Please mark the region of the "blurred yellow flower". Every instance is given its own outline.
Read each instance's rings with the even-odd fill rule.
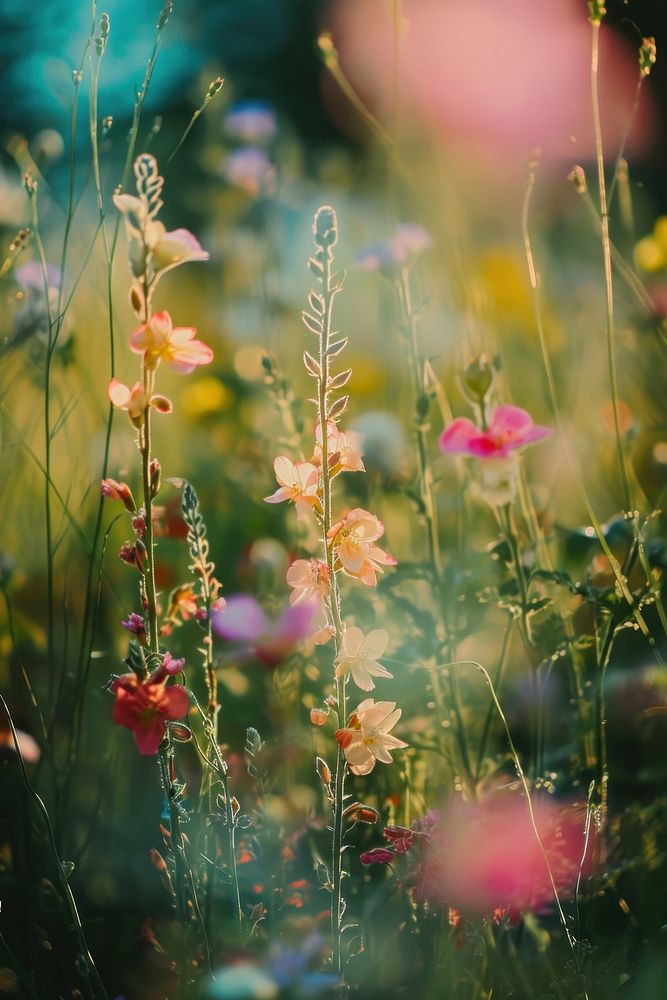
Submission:
[[[180,400],[181,410],[188,419],[195,420],[205,418],[229,410],[233,402],[233,395],[227,387],[218,379],[214,377],[204,377],[190,384],[183,390]]]

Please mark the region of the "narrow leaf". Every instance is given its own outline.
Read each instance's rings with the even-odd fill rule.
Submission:
[[[318,336],[321,336],[322,332],[322,323],[317,317],[313,316],[305,311],[302,311],[302,318],[304,323],[309,330]]]
[[[340,418],[346,410],[349,400],[349,396],[345,395],[334,402],[327,413],[327,419],[336,420]]]
[[[303,358],[304,365],[308,373],[314,377],[319,379],[320,373],[320,365],[308,351],[304,351]]]
[[[345,386],[349,380],[353,370],[350,368],[331,378],[328,382],[328,389],[334,390],[335,389],[339,389]]]
[[[308,297],[309,308],[317,315],[322,315],[324,311],[324,300],[321,295],[313,290],[311,290]]]
[[[347,345],[349,338],[344,336],[343,338],[330,344],[327,350],[327,356],[334,357],[341,353]]]

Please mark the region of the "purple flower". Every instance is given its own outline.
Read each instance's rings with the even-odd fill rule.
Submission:
[[[294,646],[312,632],[314,619],[319,609],[319,602],[302,602],[284,609],[277,618],[269,618],[254,597],[247,595],[236,595],[228,598],[223,610],[212,612],[212,622],[214,630],[224,639],[242,644],[248,657],[254,656],[267,666],[277,666],[292,650]]]
[[[131,633],[137,636],[138,641],[143,645],[146,641],[146,629],[144,617],[136,613],[131,613],[126,620],[121,621],[121,625]]]
[[[239,101],[233,105],[224,122],[225,129],[228,134],[237,140],[244,143],[258,143],[272,139],[277,131],[276,116],[270,105],[265,102],[257,100]]]
[[[379,270],[390,273],[406,266],[421,252],[431,246],[432,241],[427,231],[420,225],[412,223],[398,225],[394,235],[384,240],[373,244],[357,256],[357,263],[360,268],[367,270]]]
[[[273,190],[275,179],[275,168],[262,148],[254,146],[246,146],[238,149],[231,153],[223,160],[220,170],[223,177],[231,184],[241,188],[254,197],[260,197],[269,193]]]

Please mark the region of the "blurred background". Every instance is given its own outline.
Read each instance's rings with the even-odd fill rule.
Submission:
[[[541,282],[543,316],[568,433],[615,553],[628,551],[616,471],[604,335],[604,287],[599,237],[589,88],[590,32],[584,0],[557,3],[452,1],[176,0],[142,110],[138,146],[155,154],[165,179],[163,219],[168,229],[187,227],[211,255],[210,263],[181,267],[162,282],[155,302],[214,348],[215,362],[185,379],[161,369],[158,388],[174,401],[175,416],[155,419],[155,449],[167,478],[184,476],[196,485],[224,593],[251,592],[276,614],[286,601],[285,570],[311,540],[289,512],[261,501],[276,488],[271,464],[276,454],[310,455],[314,419],[301,359],[309,340],[299,318],[308,288],[312,214],[323,202],[335,205],[341,227],[336,262],[349,271],[336,322],[350,338],[346,364],[353,368],[348,427],[361,433],[368,476],[342,476],[340,504],[374,509],[387,525],[386,546],[403,566],[375,593],[346,588],[349,610],[361,624],[389,621],[397,664],[414,664],[432,654],[423,532],[410,491],[415,481],[414,406],[396,296],[382,269],[363,265],[400,222],[424,226],[430,244],[411,269],[422,349],[445,391],[444,410],[429,399],[430,450],[442,527],[443,555],[462,656],[494,663],[507,611],[484,592],[503,583],[494,516],[481,502],[462,516],[460,471],[436,446],[444,414],[470,416],[459,372],[481,352],[496,358],[498,399],[526,407],[540,424],[552,424],[520,227],[530,159],[537,174],[529,221]],[[81,632],[86,592],[96,595],[97,573],[89,580],[86,545],[94,526],[103,458],[112,341],[116,376],[132,385],[137,365],[127,341],[134,326],[122,228],[111,276],[112,323],[91,166],[88,99],[91,66],[85,61],[74,140],[71,133],[72,80],[90,31],[91,8],[80,0],[50,0],[29,13],[23,0],[4,0],[0,7],[0,263],[0,312],[3,481],[0,500],[3,612],[0,679],[20,729],[34,740],[32,769],[53,816],[59,850],[75,864],[72,877],[103,974],[127,1000],[163,997],[170,964],[153,941],[168,930],[169,906],[148,855],[162,807],[152,761],[137,757],[128,733],[112,725],[106,679],[122,668],[127,642],[118,622],[136,607],[136,578],[115,556],[128,531],[107,506],[103,514],[105,555],[94,631]],[[621,150],[630,164],[611,209],[612,238],[638,282],[615,278],[622,428],[643,511],[660,507],[667,482],[662,334],[667,313],[667,57],[667,13],[652,0],[610,0],[602,31],[600,85],[608,178]],[[224,733],[241,797],[254,801],[242,757],[247,726],[256,727],[272,746],[263,831],[275,855],[246,868],[244,890],[261,901],[279,885],[291,934],[304,933],[292,911],[317,923],[321,900],[288,889],[313,869],[305,841],[324,842],[306,711],[322,701],[329,664],[319,653],[274,673],[219,648]],[[661,718],[638,725],[644,708],[664,704],[665,678],[630,634],[610,664],[609,702],[615,806],[633,847],[617,853],[619,892],[635,891],[650,934],[665,922],[650,886],[665,874],[663,857],[644,840],[662,805]],[[110,197],[123,177],[127,140],[162,4],[154,0],[114,0],[106,6],[112,26],[99,73],[101,187],[108,234],[117,224]],[[10,778],[22,813],[5,818],[15,837],[13,863],[2,868],[2,898],[23,910],[19,924],[36,943],[25,959],[66,981],[70,946],[54,937],[61,915],[44,881],[56,878],[29,838],[31,815],[15,765]],[[614,589],[608,566],[595,560],[590,527],[557,444],[546,443],[526,457],[532,503],[563,568]],[[54,554],[55,633],[49,650],[45,617],[43,409],[47,309],[62,291],[68,306],[51,369]],[[399,775],[377,774],[376,803],[406,823],[441,799],[452,775],[415,752]],[[550,673],[553,718],[547,762],[560,792],[581,794],[589,776],[572,765],[575,727],[567,682]],[[159,586],[164,595],[188,578],[179,490],[166,482],[160,497]],[[433,732],[432,694],[422,673],[397,668],[393,695],[404,707],[404,737],[418,743]],[[520,749],[528,747],[529,668],[517,642],[508,661],[508,715]],[[45,291],[34,240],[9,252],[22,227],[35,227],[20,178],[28,168],[39,181],[39,219],[51,290]],[[107,474],[137,482],[134,429],[116,414]],[[409,952],[397,949],[376,989],[409,984]],[[660,982],[660,959],[649,950],[632,988],[638,1000]],[[471,727],[478,735],[486,702],[473,678],[462,682]],[[642,36],[656,36],[657,63],[638,90],[637,50]],[[74,152],[74,216],[64,277],[59,267]],[[190,620],[171,638],[173,655],[189,655],[199,635]],[[606,944],[620,933],[616,901],[599,919]],[[210,85],[220,75],[225,84],[178,145]],[[376,875],[367,878],[356,905],[377,908]],[[575,162],[584,168],[591,195],[579,193],[567,176]],[[293,846],[293,869],[278,875],[284,843]],[[359,981],[373,982],[373,956],[361,959]],[[196,757],[185,748],[182,766],[197,783]],[[26,883],[39,898],[39,917],[27,904]],[[506,767],[500,730],[490,744]],[[650,558],[667,565],[658,537]],[[50,731],[50,749],[42,741],[40,713]],[[632,924],[628,953],[642,936]]]

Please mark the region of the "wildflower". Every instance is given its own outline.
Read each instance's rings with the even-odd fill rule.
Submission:
[[[188,327],[173,327],[170,315],[166,310],[152,315],[149,322],[138,327],[131,336],[130,345],[132,352],[143,355],[145,367],[155,369],[161,360],[180,374],[190,374],[197,366],[210,363],[213,359],[213,351],[200,340],[195,339],[196,329]]]
[[[389,637],[387,632],[383,629],[374,630],[366,635],[356,626],[346,627],[342,638],[341,647],[337,657],[335,674],[338,679],[350,673],[356,685],[367,692],[375,688],[373,677],[393,677],[376,659],[385,652]]]
[[[169,414],[172,410],[172,404],[166,397],[159,395],[154,395],[148,400],[142,383],[138,380],[131,388],[113,377],[107,386],[107,395],[110,401],[115,407],[127,411],[131,421],[135,427],[140,427],[144,420],[146,410],[149,405],[161,414]]]
[[[334,524],[330,529],[327,536],[331,542],[343,570],[348,575],[358,579],[367,586],[376,585],[376,572],[384,572],[382,566],[396,566],[396,559],[373,544],[384,532],[384,525],[377,517],[361,508],[355,508],[347,513],[342,520]]]
[[[246,656],[254,656],[267,666],[277,666],[293,649],[295,645],[309,634],[318,606],[313,602],[304,602],[287,608],[276,618],[269,618],[254,597],[247,595],[238,595],[228,598],[223,610],[213,611],[211,616],[214,629],[222,638],[230,641],[242,643]]]
[[[275,183],[275,168],[266,154],[261,148],[254,146],[247,146],[230,153],[223,161],[220,168],[223,177],[231,184],[244,190],[250,195],[257,198],[268,194],[273,190]]]
[[[53,265],[46,266],[46,281],[42,265],[38,262],[30,262],[19,267],[14,272],[16,282],[21,287],[16,299],[20,306],[13,316],[13,331],[10,343],[15,347],[35,336],[44,339],[48,339],[49,327],[49,317],[55,316],[62,279],[61,271]],[[62,345],[62,330],[59,339]]]
[[[348,764],[352,773],[359,775],[369,774],[375,766],[376,761],[392,763],[391,750],[407,747],[408,744],[391,735],[390,731],[400,719],[402,711],[395,706],[395,702],[376,702],[372,699],[366,699],[360,703],[355,712],[350,716],[347,727],[336,730],[336,740],[343,750]]]
[[[272,139],[277,131],[276,116],[270,105],[265,102],[257,100],[238,101],[233,105],[224,122],[225,131],[235,139],[243,143],[257,143]]]
[[[160,631],[162,635],[170,635],[173,626],[178,625],[192,617],[197,615],[199,608],[194,590],[190,584],[185,584],[175,588],[170,595],[169,605]]]
[[[444,430],[440,438],[440,446],[443,451],[451,453],[462,453],[479,458],[506,457],[516,449],[535,442],[551,434],[552,428],[536,425],[528,412],[522,408],[510,405],[500,405],[495,408],[489,427],[485,429],[478,428],[473,422],[466,418],[458,418]]]
[[[325,562],[315,558],[295,560],[287,570],[286,579],[287,585],[293,589],[290,598],[290,605],[326,597],[329,586],[329,570]]]
[[[146,627],[144,618],[140,615],[136,613],[131,613],[126,620],[121,621],[121,625],[137,637],[138,642],[142,645],[146,643]]]
[[[167,722],[179,719],[187,713],[189,701],[186,689],[180,685],[166,686],[164,682],[152,682],[142,683],[135,674],[127,674],[113,679],[112,688],[116,696],[113,712],[113,720],[116,724],[124,726],[132,731],[137,748],[142,755],[152,755],[156,753],[164,736]]]
[[[375,243],[358,255],[357,263],[360,268],[367,270],[379,270],[389,275],[411,263],[419,253],[431,246],[431,238],[425,229],[419,224],[406,223],[398,225],[394,235],[382,241]]]
[[[279,488],[270,496],[264,498],[265,502],[272,503],[278,503],[288,500],[293,500],[299,512],[309,507],[321,506],[318,495],[319,477],[319,471],[316,466],[308,462],[299,462],[295,463],[285,456],[278,456],[274,462],[274,469]]]
[[[327,420],[327,451],[330,476],[332,477],[343,471],[365,471],[361,453],[360,436],[352,432],[342,433],[333,420]],[[312,462],[320,467],[322,456],[322,425],[318,423],[315,432],[316,444]]]
[[[209,255],[190,232],[184,229],[167,231],[164,225],[154,218],[155,211],[150,209],[142,198],[128,194],[118,194],[113,197],[114,205],[122,214],[129,245],[129,256],[133,274],[137,277],[143,275],[149,264],[155,272],[158,278],[171,269],[181,264],[193,261],[204,261],[209,259]]]
[[[128,512],[133,513],[136,509],[136,504],[130,488],[126,483],[107,478],[102,480],[101,485],[101,491],[102,495],[108,498],[122,502]]]
[[[135,542],[127,541],[123,543],[118,553],[118,557],[127,564],[136,567],[141,574],[145,574],[147,553],[144,545],[141,541],[137,540]]]

